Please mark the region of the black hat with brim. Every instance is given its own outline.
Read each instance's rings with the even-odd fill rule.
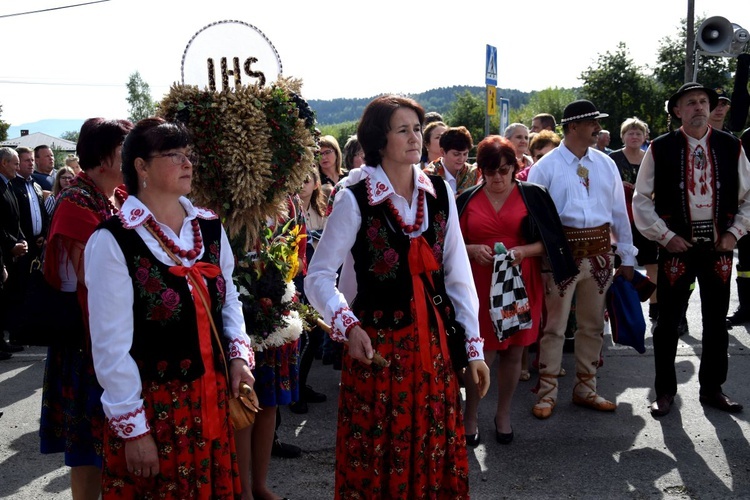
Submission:
[[[608,114],[599,112],[591,101],[585,100],[577,100],[567,105],[564,110],[562,119],[560,123],[562,125],[577,121],[605,118],[609,116]]]
[[[710,106],[710,110],[712,110],[717,106],[718,100],[718,95],[715,90],[704,86],[696,82],[688,82],[681,86],[679,90],[669,98],[667,106],[669,114],[676,119],[680,119],[674,114],[673,110],[676,105],[678,100],[685,94],[692,91],[702,91],[706,93],[709,99]]]

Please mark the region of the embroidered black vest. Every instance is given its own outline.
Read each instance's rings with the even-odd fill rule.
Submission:
[[[362,221],[355,243],[351,250],[357,281],[357,294],[351,306],[353,311],[363,325],[379,328],[401,328],[412,323],[411,304],[413,297],[412,279],[408,262],[410,237],[404,233],[385,202],[372,206],[368,202],[366,179],[349,187],[355,196],[361,213]],[[442,265],[445,236],[449,210],[448,193],[443,179],[437,176],[429,176],[437,195],[437,199],[426,193],[429,227],[422,235],[432,249],[440,268],[433,276],[437,290],[444,289]]]
[[[656,213],[665,221],[669,229],[689,241],[691,237],[691,220],[687,193],[687,169],[692,168],[689,163],[687,138],[678,130],[664,135],[652,141],[651,147],[654,160],[654,204]],[[740,141],[733,136],[713,129],[707,143],[708,154],[713,165],[714,223],[719,235],[731,225],[738,210],[738,187],[739,183],[738,168],[738,160],[740,152]]]
[[[112,233],[124,254],[130,276],[132,280],[134,296],[133,310],[134,320],[134,333],[130,355],[136,360],[142,379],[162,382],[175,379],[191,381],[200,377],[206,371],[201,357],[197,326],[195,305],[186,278],[176,276],[169,272],[170,266],[164,264],[154,256],[135,230],[124,228],[119,218],[115,216],[100,225]],[[200,261],[219,265],[221,226],[219,220],[206,220],[198,218],[205,249]],[[225,297],[225,281],[220,273],[216,279],[206,279],[212,316],[219,332],[224,331],[221,312]],[[215,370],[224,372],[220,353],[213,333],[211,333]],[[222,346],[226,352],[227,343]]]

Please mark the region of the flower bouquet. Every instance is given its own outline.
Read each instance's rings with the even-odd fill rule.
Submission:
[[[294,219],[273,229],[267,226],[260,231],[258,251],[249,254],[238,263],[234,279],[240,294],[247,331],[251,338],[254,350],[258,351],[278,347],[298,339],[303,330],[308,328],[305,320],[309,315],[308,306],[299,302],[295,286],[292,280],[299,270],[298,249],[300,244],[304,244],[305,234],[300,233],[300,227]]]

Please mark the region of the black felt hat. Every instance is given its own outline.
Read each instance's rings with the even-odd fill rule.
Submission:
[[[585,100],[577,100],[567,105],[564,110],[561,122],[562,125],[577,121],[604,118],[609,116],[608,114],[599,112],[591,101]]]
[[[715,89],[716,94],[717,92],[718,100],[725,100],[731,103],[731,99],[728,94],[723,88],[720,87]]]
[[[669,114],[674,118],[679,119],[674,113],[673,109],[676,105],[680,97],[689,92],[697,90],[705,92],[709,98],[710,110],[713,110],[716,106],[718,102],[718,94],[712,89],[704,86],[696,82],[688,82],[681,86],[679,90],[669,98],[667,106]]]

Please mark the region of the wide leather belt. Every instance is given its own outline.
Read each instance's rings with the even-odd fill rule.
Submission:
[[[581,228],[563,227],[567,238],[574,258],[583,258],[605,254],[611,252],[610,223],[592,228]]]

